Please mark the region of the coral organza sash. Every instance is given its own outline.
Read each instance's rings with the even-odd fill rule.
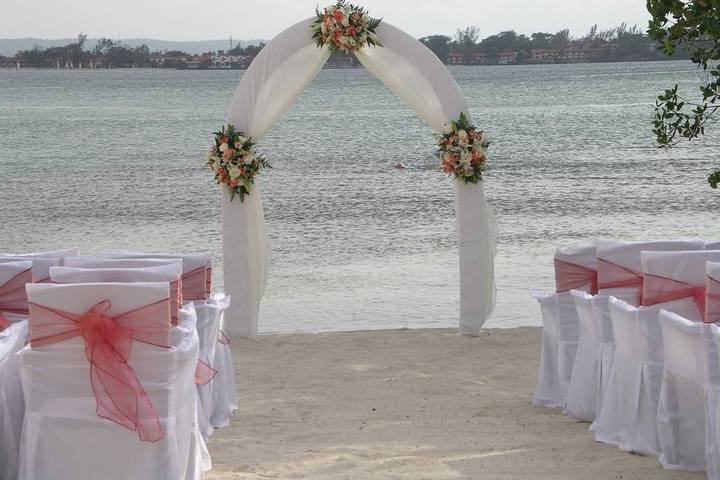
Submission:
[[[589,284],[591,285],[590,293],[594,295],[598,293],[598,278],[597,271],[591,268],[555,258],[554,261],[555,266],[556,288],[556,292],[560,293],[579,288]]]
[[[715,323],[720,321],[720,281],[717,280],[708,275],[706,284],[705,307],[704,323]]]
[[[211,382],[218,372],[218,370],[212,367],[204,361],[199,359],[196,366],[195,377],[195,384],[200,385],[205,385]]]
[[[36,304],[30,302],[29,340],[31,347],[49,345],[80,336],[84,339],[86,356],[90,364],[90,380],[97,407],[96,412],[99,417],[105,418],[136,432],[142,441],[155,442],[164,438],[165,434],[153,405],[128,362],[133,340],[165,348],[170,348],[169,299],[165,299],[113,317],[106,314],[111,305],[110,300],[104,300],[82,314],[76,314]]]
[[[210,297],[212,293],[212,268],[207,266],[206,271],[206,298]]]
[[[0,318],[2,318],[2,312],[22,314],[28,314],[28,300],[25,285],[32,282],[32,268],[20,272],[0,286]]]
[[[635,305],[640,305],[642,301],[642,296],[643,274],[630,268],[601,258],[597,258],[598,278],[598,285],[599,289],[621,288],[629,288],[634,287],[639,289],[636,296]]]
[[[208,278],[207,267],[201,266],[190,271],[182,275],[182,280],[183,298],[185,301],[190,300],[204,300],[208,298]]]
[[[704,316],[705,310],[705,286],[697,286],[681,281],[647,273],[644,274],[643,289],[641,304],[643,306],[651,306],[657,304],[688,298],[692,298],[699,310],[702,316]]]
[[[170,299],[171,319],[173,325],[177,325],[179,318],[179,311],[183,304],[183,294],[182,287],[183,289],[182,277],[179,280],[169,283],[170,295]]]

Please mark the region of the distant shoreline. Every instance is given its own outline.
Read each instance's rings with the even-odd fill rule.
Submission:
[[[534,62],[503,64],[484,64],[479,65],[461,64],[446,64],[447,67],[470,67],[474,68],[483,67],[508,67],[550,65],[574,65],[636,63],[679,62],[691,62],[687,59],[678,59],[668,58],[666,59],[615,60],[579,62]],[[248,68],[232,69],[228,69],[208,68],[202,69],[142,67],[88,68],[72,68],[40,67],[22,67],[0,66],[0,70],[5,71],[36,70],[59,71],[103,71],[120,70],[124,71],[129,70],[161,70],[184,71],[214,71],[218,72],[239,71],[246,71]],[[365,69],[361,64],[357,66],[325,66],[323,70],[344,70]]]

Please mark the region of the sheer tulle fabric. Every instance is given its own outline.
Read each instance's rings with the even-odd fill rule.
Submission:
[[[641,306],[650,306],[682,299],[691,298],[695,303],[702,317],[705,310],[705,286],[696,286],[689,283],[661,276],[646,273],[644,276],[642,300]]]
[[[635,305],[640,305],[641,301],[641,292],[643,281],[643,274],[628,267],[598,257],[597,261],[598,277],[598,289],[625,288],[637,288],[638,291]]]
[[[0,286],[0,318],[2,318],[2,312],[24,314],[28,314],[28,304],[27,295],[25,289],[25,285],[32,282],[32,274],[31,267],[16,274]]]
[[[108,419],[138,433],[141,441],[155,442],[165,437],[156,411],[131,367],[127,364],[132,348],[132,342],[136,341],[170,349],[170,324],[162,321],[163,317],[169,320],[169,300],[167,299],[112,317],[105,314],[111,304],[107,300],[99,303],[81,315],[41,305],[30,303],[31,318],[29,334],[30,345],[34,348],[49,345],[80,336],[84,339],[86,357],[91,366],[90,370],[92,390],[96,400],[98,416]]]
[[[556,285],[556,293],[560,293],[567,292],[574,289],[581,289],[590,285],[590,294],[597,294],[598,288],[598,282],[597,271],[585,266],[555,258],[554,261]]]
[[[328,47],[318,48],[310,33],[311,18],[294,25],[280,34],[263,49],[243,77],[233,99],[227,121],[258,141],[290,107],[298,96],[317,74],[329,57]],[[443,64],[421,43],[384,21],[377,30],[385,47],[366,47],[355,53],[359,60],[435,130],[440,130],[462,112],[469,116],[467,104],[456,83]],[[262,205],[260,184],[256,181],[253,191],[243,202],[230,202],[228,192],[222,191],[223,252],[225,289],[234,299],[227,314],[230,320],[227,327],[230,336],[252,337],[256,336],[260,304],[266,283],[269,260],[269,248]],[[455,190],[460,263],[460,331],[465,334],[476,335],[494,308],[495,292],[493,264],[495,253],[495,221],[485,198],[482,185],[456,183]]]
[[[207,267],[198,267],[188,272],[183,274],[181,278],[182,282],[182,298],[184,301],[193,300],[204,300],[208,298],[208,281],[207,279],[209,275]]]

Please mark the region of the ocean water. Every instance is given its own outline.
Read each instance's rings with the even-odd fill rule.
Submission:
[[[365,70],[323,70],[290,111],[259,144],[275,167],[261,179],[273,257],[260,323],[261,332],[319,331],[456,326],[458,311],[458,265],[451,181],[438,170],[432,131]],[[668,152],[656,149],[651,131],[652,105],[658,93],[677,82],[691,90],[699,74],[689,61],[572,65],[456,67],[451,70],[469,101],[476,125],[488,131],[493,141],[485,187],[499,223],[497,263],[498,303],[488,327],[539,325],[539,313],[526,288],[552,288],[552,256],[555,246],[577,244],[598,239],[719,238],[718,213],[720,194],[707,187],[705,177],[719,161],[720,128],[706,138]],[[221,126],[242,72],[129,70],[17,71],[0,69],[0,250],[17,252],[77,245],[86,253],[113,248],[211,252],[220,267],[219,190],[203,163],[214,130]],[[401,172],[390,167],[400,160],[411,167]],[[217,285],[222,286],[221,268],[215,268]]]

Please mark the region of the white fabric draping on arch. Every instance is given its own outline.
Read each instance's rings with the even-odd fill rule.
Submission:
[[[329,49],[317,47],[310,33],[313,18],[298,23],[280,34],[262,50],[244,76],[234,96],[227,121],[255,139],[259,140],[286,111],[317,74],[329,57]],[[376,29],[384,47],[366,47],[355,53],[359,61],[434,129],[440,131],[463,112],[470,117],[467,103],[445,65],[428,49],[417,40],[393,26],[384,22]],[[260,186],[257,182],[252,193],[242,202],[230,202],[228,192],[223,192],[222,211],[225,291],[232,296],[232,304],[227,314],[227,328],[230,336],[255,337],[261,301],[268,272],[269,250],[261,199]],[[465,184],[456,180],[454,188],[460,263],[460,333],[467,335],[476,335],[493,310],[495,302],[494,263],[496,236],[495,221],[480,184]]]
[[[243,77],[232,101],[227,121],[257,141],[262,138],[277,120],[286,113],[296,99],[313,79],[329,57],[329,50],[317,48],[309,33],[313,19],[307,19],[282,32],[260,51]],[[230,201],[230,196],[223,187],[221,215],[223,244],[224,289],[232,297],[231,304],[226,314],[228,334],[232,337],[254,337],[257,333],[257,328],[260,305],[266,282],[269,265],[269,242],[267,236],[263,211],[260,185],[256,179],[255,187],[250,195],[246,196],[244,202]]]

